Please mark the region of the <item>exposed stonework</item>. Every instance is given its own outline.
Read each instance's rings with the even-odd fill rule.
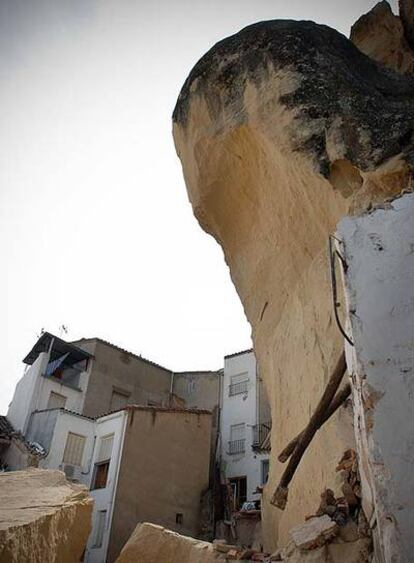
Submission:
[[[328,237],[340,219],[351,211],[361,211],[409,187],[414,161],[414,79],[391,72],[362,54],[350,41],[332,29],[309,22],[273,21],[256,24],[217,44],[197,63],[184,85],[174,112],[174,137],[194,212],[203,228],[221,244],[236,287],[253,330],[253,338],[259,366],[267,386],[272,409],[272,459],[269,483],[264,490],[263,517],[264,536],[269,550],[288,541],[288,531],[313,510],[321,491],[335,483],[335,462],[352,443],[352,437],[344,432],[347,409],[342,409],[316,436],[296,472],[285,513],[269,506],[268,500],[284,467],[276,461],[277,453],[305,426],[344,344],[333,319],[330,281],[326,250]]]
[[[404,74],[414,74],[414,51],[407,40],[410,36],[410,16],[412,27],[414,16],[413,8],[414,4],[411,0],[402,3],[407,17],[402,20],[399,16],[394,15],[388,2],[384,0],[376,5],[371,11],[360,17],[356,23],[352,26],[350,38],[361,51],[380,63],[391,69]]]
[[[69,484],[62,472],[36,469],[0,474],[0,560],[4,563],[38,563],[74,563],[80,560],[91,528],[92,500],[84,486]]]
[[[138,525],[118,557],[117,563],[212,563],[218,561],[225,561],[225,555],[214,549],[212,544],[207,542],[201,541],[173,532],[162,527],[147,523],[143,523]]]

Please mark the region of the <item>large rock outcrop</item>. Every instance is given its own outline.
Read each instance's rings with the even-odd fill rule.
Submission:
[[[365,15],[361,16],[351,29],[350,40],[363,52],[378,62],[383,64],[387,67],[403,74],[414,74],[414,3],[409,0],[401,0],[400,5],[400,16],[394,15],[388,2],[383,0]]]
[[[0,562],[5,563],[39,563],[74,563],[80,561],[90,531],[93,502],[85,487],[69,483],[62,472],[49,470],[32,469],[24,471],[18,471],[0,474]]]
[[[254,24],[215,45],[193,68],[182,89],[174,113],[174,138],[194,212],[202,227],[220,243],[251,327],[256,354],[272,406],[272,456],[270,478],[264,492],[263,531],[269,550],[288,541],[288,530],[315,510],[321,490],[335,482],[335,462],[352,441],[352,433],[347,431],[345,408],[317,434],[301,463],[291,488],[288,505],[284,513],[269,505],[269,499],[285,467],[275,459],[286,443],[306,425],[342,349],[343,341],[334,320],[326,241],[340,219],[349,213],[361,212],[408,187],[414,164],[414,80],[391,72],[364,55],[346,38],[330,28],[310,22],[271,21]]]
[[[182,535],[153,524],[143,523],[137,526],[130,538],[122,550],[117,560],[117,563],[214,563],[218,561],[225,561],[224,555],[214,550],[212,544]]]

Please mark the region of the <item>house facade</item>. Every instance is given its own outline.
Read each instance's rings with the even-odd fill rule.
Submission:
[[[257,370],[253,351],[226,356],[223,369],[216,371],[174,372],[98,338],[67,342],[49,333],[43,333],[24,360],[26,371],[18,383],[5,421],[22,437],[21,441],[3,438],[0,451],[0,462],[12,469],[24,468],[26,456],[21,456],[15,446],[38,453],[33,464],[43,468],[63,470],[68,478],[86,485],[94,499],[93,527],[85,553],[85,562],[101,563],[114,561],[138,522],[149,521],[190,536],[197,536],[200,531],[200,498],[212,483],[213,470],[220,466],[222,483],[230,479],[238,509],[245,502],[260,498],[255,490],[265,481],[269,456],[262,443],[267,436],[269,415],[266,398]]]
[[[255,356],[253,349],[225,356],[223,375],[221,399],[220,441],[221,451],[221,464],[222,472],[231,485],[236,509],[240,509],[245,502],[252,502],[260,500],[260,489],[266,482],[269,469],[269,457],[270,409],[263,383],[258,372]]]

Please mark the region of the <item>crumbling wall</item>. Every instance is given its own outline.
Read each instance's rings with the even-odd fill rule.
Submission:
[[[349,331],[355,347],[348,346],[348,363],[351,367],[354,385],[355,425],[360,456],[360,472],[363,478],[363,504],[366,516],[371,523],[384,562],[412,561],[414,550],[413,526],[414,522],[414,474],[413,470],[414,448],[414,248],[414,194],[408,194],[367,214],[343,219],[338,226],[338,235],[342,242],[339,246],[347,265],[344,275],[349,316]]]
[[[287,509],[282,513],[268,503],[284,467],[275,460],[278,453],[307,423],[344,344],[333,317],[326,242],[340,218],[396,195],[408,185],[413,161],[414,81],[384,70],[354,47],[347,39],[332,29],[309,22],[273,21],[256,24],[217,44],[194,67],[183,87],[174,112],[174,138],[194,212],[202,227],[220,243],[252,330],[255,350],[271,403],[273,421],[270,478],[264,492],[263,525],[265,542],[271,548],[288,540],[288,530],[315,510],[322,490],[333,483],[335,463],[352,440],[345,424],[346,412],[342,409],[317,435],[301,463],[291,487]]]

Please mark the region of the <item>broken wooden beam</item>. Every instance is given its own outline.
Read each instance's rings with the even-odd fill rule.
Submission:
[[[326,411],[324,416],[321,420],[318,429],[326,422],[329,420],[329,419],[347,399],[351,393],[351,387],[348,382],[343,388],[334,398]],[[296,445],[300,438],[303,434],[305,430],[304,430],[295,437],[288,444],[283,450],[278,457],[278,460],[283,463],[287,461],[295,449]]]
[[[346,366],[345,354],[343,350],[321,398],[307,426],[301,435],[290,458],[289,462],[282,476],[278,486],[270,502],[283,511],[286,505],[288,496],[288,487],[301,460],[303,455],[321,424],[321,422],[337,391],[345,373]]]

